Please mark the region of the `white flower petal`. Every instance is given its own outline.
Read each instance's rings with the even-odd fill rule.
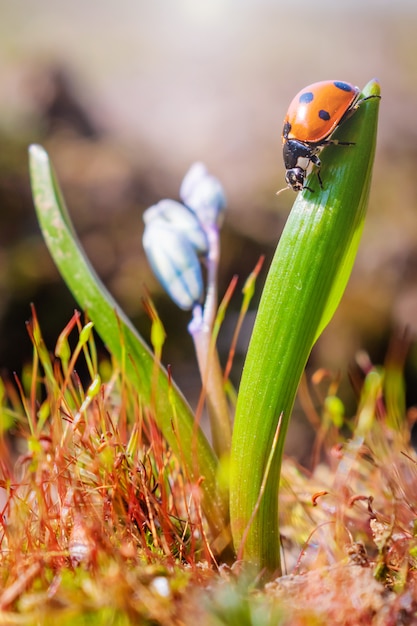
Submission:
[[[158,220],[185,236],[200,254],[206,254],[208,251],[208,243],[206,235],[196,215],[189,209],[182,204],[173,200],[165,199],[147,209],[143,216],[145,224]]]
[[[189,310],[202,299],[203,291],[203,281],[201,267],[195,248],[186,237],[172,229],[169,224],[157,219],[146,224],[143,239],[143,245],[149,262],[156,276],[173,301],[182,309]]]
[[[180,188],[180,196],[185,205],[193,211],[204,226],[211,226],[219,223],[226,205],[225,195],[221,184],[218,179],[208,173],[204,165],[200,163],[195,163],[186,174]]]

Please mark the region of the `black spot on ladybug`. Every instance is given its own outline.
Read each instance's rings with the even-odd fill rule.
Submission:
[[[318,113],[319,118],[325,121],[329,121],[331,116],[330,115],[328,111],[321,109]]]
[[[307,104],[311,102],[314,98],[314,94],[311,92],[304,92],[299,98],[299,102],[303,104]]]
[[[353,89],[351,85],[347,83],[340,81],[335,81],[334,84],[335,87],[341,90],[346,92],[350,92],[354,90]]]
[[[288,138],[288,136],[291,130],[291,125],[288,121],[286,122],[285,123],[283,129],[282,134],[284,138]]]

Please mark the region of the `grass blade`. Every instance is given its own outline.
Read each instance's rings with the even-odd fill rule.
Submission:
[[[341,298],[353,264],[363,227],[369,191],[375,148],[379,97],[365,101],[353,116],[342,125],[335,136],[342,141],[356,142],[352,147],[330,146],[324,150],[322,158],[324,189],[320,189],[316,174],[311,175],[307,184],[313,191],[306,190],[298,194],[280,241],[267,278],[249,348],[240,385],[236,413],[231,457],[230,506],[233,539],[236,550],[240,545],[246,528],[257,502],[278,421],[282,415],[281,429],[262,498],[244,546],[243,558],[270,573],[280,573],[280,544],[278,520],[278,492],[284,441],[298,385],[313,344],[331,318]],[[379,85],[372,80],[364,90],[364,96],[379,96]]]
[[[47,153],[40,145],[32,145],[29,150],[32,191],[39,223],[47,246],[64,280],[80,306],[88,315],[107,347],[129,379],[138,389],[145,405],[151,406],[152,392],[152,373],[154,365],[154,357],[127,317],[102,283],[89,262],[76,236]],[[180,391],[168,377],[166,372],[161,366],[158,373],[155,406],[155,416],[161,432],[181,461],[189,477],[194,481],[204,478],[201,482],[204,512],[212,529],[217,533],[222,532],[227,514],[226,502],[219,494],[216,483],[217,460],[202,431],[195,427],[192,411]]]

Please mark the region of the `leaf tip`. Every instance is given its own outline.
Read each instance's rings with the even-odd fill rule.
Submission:
[[[373,78],[367,83],[362,91],[363,96],[367,98],[372,97],[379,97],[381,96],[381,92],[379,80],[377,78]]]
[[[31,144],[28,149],[29,155],[30,160],[48,162],[49,159],[46,151],[41,145],[37,144]]]

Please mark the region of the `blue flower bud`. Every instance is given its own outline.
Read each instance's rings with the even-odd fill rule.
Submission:
[[[226,206],[226,198],[222,186],[217,178],[209,174],[204,164],[197,162],[190,167],[182,182],[180,189],[180,197],[186,206],[194,212],[205,227],[209,227],[215,225],[219,225],[224,210]]]
[[[207,237],[199,221],[193,212],[180,203],[170,199],[165,199],[160,201],[146,210],[143,215],[143,219],[146,225],[151,222],[158,221],[164,224],[177,232],[182,234],[192,245],[198,253],[203,255],[208,252],[208,245]]]
[[[191,309],[196,303],[201,301],[204,288],[201,267],[196,247],[187,236],[173,228],[172,224],[159,216],[153,219],[146,220],[143,238],[143,246],[152,269],[158,279],[173,301],[181,308],[185,310]]]

